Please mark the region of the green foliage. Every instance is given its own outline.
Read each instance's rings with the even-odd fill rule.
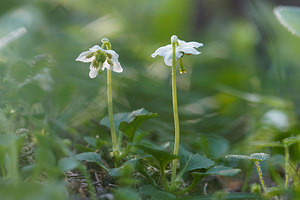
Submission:
[[[300,36],[300,21],[299,23],[300,17],[300,9],[299,7],[291,6],[279,6],[274,9],[274,12],[277,18],[284,27],[288,29],[291,33],[297,35],[299,38]]]
[[[136,147],[153,156],[158,163],[159,163],[161,170],[164,170],[166,167],[168,163],[177,158],[177,156],[168,152],[148,143],[143,143],[145,144],[140,144],[136,145]]]
[[[136,132],[142,123],[147,120],[153,118],[158,117],[158,113],[152,113],[147,111],[143,108],[142,108],[129,113],[119,113],[114,115],[115,126],[121,131],[128,137],[129,141],[132,141],[134,137]],[[105,118],[101,120],[100,124],[105,126],[109,128],[109,121],[108,117],[105,117]]]
[[[211,160],[199,154],[194,154],[186,150],[181,146],[179,148],[179,153],[178,155],[180,163],[180,171],[178,175],[179,177],[183,176],[186,172],[189,172],[198,169],[206,169],[214,165],[214,162]]]

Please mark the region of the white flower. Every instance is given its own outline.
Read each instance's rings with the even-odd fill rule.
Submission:
[[[189,54],[198,55],[202,52],[198,52],[195,48],[198,48],[204,45],[202,43],[194,42],[187,42],[178,39],[178,43],[176,44],[175,51],[175,56],[176,60],[177,60],[183,56],[185,54]],[[170,44],[159,48],[150,56],[155,57],[158,55],[164,57],[164,61],[166,65],[171,66],[172,66],[172,56],[173,52],[172,48],[172,44]],[[175,42],[173,35],[171,40],[174,40]]]
[[[100,68],[103,72],[104,69],[111,69],[111,70],[119,73],[123,71],[123,70],[118,60],[119,55],[114,51],[112,50],[105,50],[100,47],[101,46],[95,45],[87,51],[82,52],[76,59],[76,61],[84,62],[85,63],[89,63],[90,61],[90,67],[89,77],[91,78],[95,78],[99,73]],[[98,51],[100,54],[101,52],[105,54],[106,58],[101,68],[100,66],[101,62],[95,58]]]

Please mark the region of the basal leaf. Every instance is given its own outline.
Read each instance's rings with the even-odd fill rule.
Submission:
[[[114,120],[116,128],[121,131],[128,137],[131,142],[137,130],[142,123],[147,120],[153,118],[158,117],[158,114],[156,113],[149,112],[143,108],[142,108],[129,113],[130,112],[123,113],[119,113],[114,115]],[[101,120],[100,124],[110,128],[109,121],[108,117],[105,117],[105,118]]]
[[[153,156],[158,162],[161,168],[161,169],[165,169],[166,165],[172,160],[177,158],[177,156],[161,149],[155,146],[145,143],[143,144],[136,145],[136,147],[140,148],[140,149],[149,154]]]
[[[210,167],[215,164],[214,163],[213,161],[199,154],[194,154],[186,150],[181,146],[179,148],[179,152],[180,170],[179,177],[186,173],[187,172],[198,169],[205,169]]]
[[[119,130],[120,130],[132,141],[133,138],[135,133],[141,124],[145,121],[152,118],[158,117],[158,114],[149,112],[142,108],[141,109],[134,111],[128,115],[128,116],[125,120],[120,123]]]
[[[69,158],[64,158],[60,160],[58,164],[59,168],[63,171],[69,171],[74,169],[78,167],[79,163],[77,159],[73,157],[67,157]]]
[[[205,174],[214,175],[229,176],[233,176],[240,172],[242,170],[238,169],[234,169],[230,167],[222,166],[216,166],[210,169],[206,172],[205,173]]]
[[[293,34],[298,35],[296,36],[300,37],[300,7],[290,6],[279,6],[274,9],[274,12],[276,16],[282,25],[286,28]]]
[[[101,158],[100,154],[93,152],[86,152],[78,154],[77,153],[76,157],[78,160],[83,161],[94,163],[98,164],[100,167],[107,171],[107,169],[101,162]]]
[[[176,196],[170,193],[162,191],[156,188],[151,185],[146,185],[141,187],[140,186],[139,192],[143,198],[144,199],[149,199],[147,198],[158,200],[164,200],[177,199]]]

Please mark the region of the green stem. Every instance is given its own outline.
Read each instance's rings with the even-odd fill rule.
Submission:
[[[161,168],[161,173],[163,185],[166,191],[168,192],[170,190],[167,179],[166,178],[165,171],[166,170]]]
[[[112,94],[111,73],[111,69],[107,69],[107,87],[108,105],[108,111],[109,121],[111,133],[112,140],[113,154],[114,157],[118,157],[118,150],[117,135],[116,133],[114,120],[113,115],[113,111]],[[111,45],[109,41],[108,40],[104,42],[102,46],[105,45],[108,50],[111,50]]]
[[[179,123],[178,112],[177,101],[177,97],[176,78],[176,69],[175,60],[176,62],[175,53],[175,43],[172,43],[173,54],[172,59],[172,90],[173,108],[174,121],[175,131],[175,138],[174,151],[174,155],[178,156],[179,144],[180,134]],[[175,183],[177,164],[177,159],[174,159],[172,165],[171,187],[172,190],[176,189],[175,188]]]
[[[289,186],[288,185],[289,179],[288,173],[289,157],[289,150],[287,145],[284,146],[285,150],[285,187]]]
[[[262,171],[261,170],[259,161],[255,161],[255,163],[257,170],[260,180],[262,186],[265,193],[267,191],[265,186],[262,174]]]
[[[197,180],[193,180],[193,181],[188,187],[181,191],[177,193],[176,192],[176,196],[183,194],[191,190],[197,185],[199,181]]]
[[[111,76],[111,70],[109,69],[107,69],[107,87],[108,105],[108,109],[109,121],[111,133],[112,141],[113,151],[113,155],[116,156],[117,156],[118,152],[117,138],[114,121],[113,116],[113,110],[112,97],[112,93]]]

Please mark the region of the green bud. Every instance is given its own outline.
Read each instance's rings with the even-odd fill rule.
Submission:
[[[256,184],[252,184],[251,187],[251,193],[260,194],[261,192],[261,186],[260,185],[255,183]]]
[[[94,56],[94,52],[91,52],[87,55],[86,56],[87,59],[93,57]]]
[[[102,74],[103,72],[104,71],[100,68],[98,71],[99,74]]]
[[[106,58],[105,54],[103,53],[105,52],[100,51],[99,49],[96,53],[96,59],[97,61],[102,63],[105,62]]]

